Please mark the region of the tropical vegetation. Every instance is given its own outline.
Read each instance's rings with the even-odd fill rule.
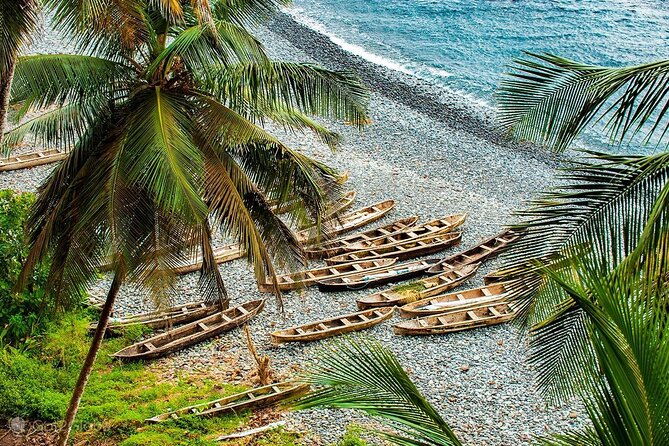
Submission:
[[[16,118],[21,121],[29,110],[44,112],[7,132],[5,144],[18,145],[29,134],[45,147],[57,146],[71,152],[41,187],[27,223],[30,247],[16,289],[23,289],[37,267],[49,260],[46,292],[59,305],[67,305],[92,283],[100,266],[110,262],[113,280],[68,411],[59,444],[65,444],[106,327],[113,303],[123,283],[133,282],[149,290],[158,299],[168,294],[174,283],[173,266],[199,250],[203,258],[200,283],[204,297],[228,305],[224,284],[213,257],[212,240],[216,231],[239,242],[254,265],[257,279],[275,281],[274,264],[293,265],[301,261],[301,247],[288,226],[273,213],[268,200],[293,203],[287,215],[289,222],[319,222],[322,211],[341,194],[335,171],[284,145],[259,125],[269,120],[290,131],[311,131],[333,148],[339,138],[310,117],[314,115],[364,123],[366,92],[358,80],[349,74],[329,71],[313,65],[270,61],[262,45],[245,28],[282,4],[275,0],[212,1],[176,1],[82,2],[66,0],[47,0],[55,28],[70,35],[81,54],[38,55],[19,57],[11,90],[11,102],[19,108]]]

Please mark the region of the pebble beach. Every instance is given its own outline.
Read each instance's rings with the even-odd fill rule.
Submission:
[[[519,209],[539,191],[556,184],[557,159],[538,148],[508,143],[494,127],[494,109],[471,102],[467,97],[403,73],[392,71],[349,54],[325,37],[283,14],[254,32],[275,59],[316,63],[333,69],[355,71],[370,88],[369,113],[372,123],[362,130],[340,123],[326,123],[344,137],[341,147],[334,153],[310,135],[293,134],[270,128],[283,142],[341,171],[349,170],[348,188],[358,191],[353,209],[394,198],[397,206],[378,225],[415,214],[423,221],[454,213],[468,212],[461,244],[437,255],[442,257],[466,248],[499,232],[505,224],[514,222],[513,211]],[[419,337],[395,336],[387,322],[365,331],[393,351],[427,399],[433,404],[466,445],[489,446],[527,444],[535,436],[577,428],[587,418],[581,407],[548,407],[535,388],[524,336],[514,325],[506,324],[441,336]],[[355,300],[373,290],[322,293],[315,287],[283,294],[284,314],[280,312],[271,296],[259,293],[250,267],[241,259],[220,266],[233,305],[264,296],[269,297],[264,311],[249,324],[258,352],[270,357],[275,376],[286,378],[309,366],[322,343],[271,346],[269,333],[277,329],[356,311]],[[187,373],[213,374],[227,381],[249,382],[254,365],[242,331],[236,330],[151,363],[168,379]],[[364,423],[369,421],[353,413],[327,410],[283,414],[290,428],[309,432],[308,437],[313,444],[335,443],[349,422]],[[43,166],[24,170],[0,173],[0,187],[34,192],[54,166]],[[152,302],[133,287],[124,287],[113,314],[122,316],[152,309]],[[198,301],[197,273],[180,278],[176,302]],[[46,34],[35,46],[32,52],[54,52],[67,47],[54,35]],[[495,269],[495,260],[487,262],[463,288],[480,287],[483,275]],[[103,280],[89,291],[93,297],[104,298],[110,283]]]

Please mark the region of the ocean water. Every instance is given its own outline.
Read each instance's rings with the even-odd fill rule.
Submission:
[[[474,99],[491,104],[501,74],[506,71],[514,58],[521,56],[523,51],[548,52],[592,64],[615,66],[639,63],[669,57],[669,2],[656,0],[390,0],[295,0],[289,11],[300,21],[325,34],[345,49],[386,67],[419,76],[460,91]]]

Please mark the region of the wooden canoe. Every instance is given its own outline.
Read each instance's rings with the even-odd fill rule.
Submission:
[[[371,309],[359,312],[322,320],[273,332],[271,335],[272,343],[277,344],[289,342],[305,342],[318,340],[345,333],[362,330],[378,324],[392,317],[393,313],[393,307],[382,307],[384,308]]]
[[[337,235],[345,232],[354,230],[380,219],[394,208],[396,204],[394,200],[386,200],[356,210],[329,221],[321,225],[321,229],[325,229],[329,236]],[[309,244],[318,240],[322,235],[316,226],[299,231],[295,237],[302,243]]]
[[[428,271],[431,274],[438,274],[470,264],[486,261],[496,256],[501,252],[512,242],[519,238],[520,234],[507,229],[496,235],[479,243],[477,245],[453,255],[443,260]]]
[[[320,291],[330,291],[357,290],[379,285],[403,280],[424,274],[428,269],[439,261],[439,259],[426,259],[397,264],[369,273],[361,273],[324,280],[317,281]]]
[[[433,220],[428,222],[391,235],[381,237],[371,240],[361,241],[351,245],[346,248],[346,252],[381,248],[390,245],[401,244],[409,241],[426,237],[430,235],[444,234],[452,231],[463,224],[466,220],[467,214],[456,214]]]
[[[437,294],[445,292],[460,285],[468,280],[475,275],[481,263],[471,265],[466,265],[459,269],[451,270],[436,276],[433,276],[413,282],[391,288],[383,291],[365,296],[357,300],[357,305],[361,309],[386,306],[401,305],[433,295],[433,291]]]
[[[198,343],[230,330],[243,324],[260,312],[264,306],[265,300],[261,299],[245,303],[171,330],[165,332],[134,344],[123,349],[111,356],[124,360],[154,359]]]
[[[68,153],[60,151],[56,149],[51,149],[47,150],[44,150],[13,156],[6,158],[0,159],[0,171],[9,171],[33,167],[53,163],[61,160],[67,157]]]
[[[405,230],[415,225],[418,220],[418,216],[414,216],[398,220],[387,225],[343,237],[307,247],[305,251],[308,258],[313,259],[317,259],[334,256],[345,252],[347,247],[355,243],[372,240],[381,237],[392,235]]]
[[[451,310],[455,307],[464,306],[478,305],[482,303],[487,303],[506,300],[508,291],[502,282],[494,285],[482,287],[430,297],[406,304],[400,308],[400,316],[404,318],[419,317],[436,314]]]
[[[292,290],[308,286],[315,285],[317,281],[329,279],[341,276],[359,273],[368,273],[385,268],[395,263],[398,259],[390,258],[385,259],[378,259],[366,261],[345,263],[333,266],[329,266],[277,276],[279,290],[284,291]],[[262,292],[273,292],[273,287],[269,280],[263,284],[259,284],[259,290]]]
[[[212,304],[190,302],[165,309],[166,310],[155,311],[119,318],[111,318],[106,329],[112,332],[135,326],[144,326],[150,328],[164,328],[183,324],[204,318],[220,311],[220,306],[218,303]],[[94,331],[97,327],[97,324],[91,324],[89,328]]]
[[[354,190],[346,193],[337,201],[332,203],[324,212],[321,218],[322,221],[326,221],[334,219],[338,215],[350,207],[354,201],[358,193]],[[302,230],[312,227],[315,222],[311,222],[310,224],[301,225],[299,229]]]
[[[462,236],[462,232],[451,232],[439,235],[431,235],[424,237],[407,241],[403,243],[385,245],[374,248],[351,252],[328,258],[324,261],[330,265],[347,262],[386,258],[391,257],[404,260],[426,255],[441,251],[459,243]],[[428,271],[431,271],[437,266],[435,265]]]
[[[283,382],[259,387],[208,402],[186,407],[173,411],[161,414],[145,420],[148,423],[158,423],[172,419],[178,419],[184,416],[194,415],[195,416],[213,416],[225,414],[231,412],[237,412],[244,409],[265,407],[273,405],[283,400],[306,393],[309,389],[309,385],[291,382]]]
[[[480,327],[498,324],[509,321],[514,315],[513,311],[507,303],[498,303],[485,305],[475,308],[467,308],[441,314],[408,320],[393,325],[394,332],[399,335],[424,335],[441,334],[460,331]]]
[[[217,264],[220,264],[240,258],[244,256],[247,252],[238,244],[230,244],[214,249],[214,257]],[[198,255],[197,257],[188,263],[174,269],[174,274],[185,274],[198,271],[202,266],[202,256]]]

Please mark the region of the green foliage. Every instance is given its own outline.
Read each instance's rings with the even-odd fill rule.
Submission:
[[[346,430],[342,438],[337,442],[336,446],[367,446],[368,442],[360,437],[361,433],[364,432],[363,428],[357,425],[349,424],[346,428]]]
[[[24,226],[30,206],[35,202],[35,195],[28,193],[16,193],[10,190],[0,190],[0,344],[19,345],[31,336],[38,334],[44,330],[46,323],[50,320],[54,307],[44,299],[44,286],[47,275],[46,269],[42,268],[36,269],[32,275],[24,291],[20,293],[13,293],[12,289],[18,277],[28,252],[24,230]]]

